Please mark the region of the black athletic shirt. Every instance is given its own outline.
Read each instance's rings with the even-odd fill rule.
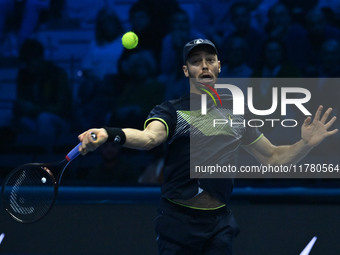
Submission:
[[[233,115],[232,111],[233,101],[231,95],[222,95],[222,106],[216,105],[213,101],[208,99],[208,112],[206,116],[201,115],[200,95],[192,94],[180,98],[180,99],[168,101],[156,106],[150,113],[145,123],[145,127],[152,121],[157,120],[162,122],[165,126],[167,130],[167,141],[169,145],[165,162],[164,170],[164,183],[162,186],[162,197],[169,199],[189,199],[198,194],[201,190],[205,190],[223,202],[227,203],[231,195],[234,183],[232,178],[216,178],[212,179],[204,178],[195,179],[190,177],[190,152],[195,161],[202,161],[197,164],[215,164],[217,163],[221,165],[234,164],[238,148],[242,145],[247,145],[256,142],[262,135],[257,128],[251,128],[246,125],[235,125],[231,127],[227,125],[217,125],[212,128],[212,119],[225,119],[232,120],[237,123],[247,123],[247,119],[250,119],[247,107],[245,105],[245,115]],[[199,138],[199,149],[194,151],[190,146],[190,141]]]

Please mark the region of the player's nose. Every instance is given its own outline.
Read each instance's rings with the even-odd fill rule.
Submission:
[[[202,62],[202,69],[204,70],[208,70],[208,67],[207,62],[208,61],[204,60]]]

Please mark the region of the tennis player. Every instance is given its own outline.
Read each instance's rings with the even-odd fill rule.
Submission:
[[[233,189],[233,182],[232,178],[214,179],[191,179],[189,170],[190,164],[190,125],[186,120],[190,111],[190,97],[200,96],[202,83],[214,84],[220,72],[221,66],[215,45],[211,41],[204,39],[197,39],[187,43],[183,50],[183,71],[185,76],[189,78],[190,88],[190,94],[177,100],[168,101],[156,106],[150,113],[145,123],[144,130],[140,130],[128,128],[105,128],[91,129],[79,135],[79,139],[82,143],[79,150],[82,155],[94,150],[107,141],[113,142],[132,149],[147,150],[154,148],[164,142],[168,142],[168,152],[164,168],[164,183],[162,187],[161,201],[158,215],[155,220],[155,224],[159,254],[215,254],[232,254],[232,240],[240,231],[231,211],[227,205]],[[223,141],[228,141],[224,149],[225,159],[232,161],[236,150],[241,146],[263,164],[294,164],[303,158],[312,148],[316,146],[327,137],[337,133],[337,129],[329,130],[337,117],[329,118],[332,108],[327,109],[323,114],[323,107],[319,106],[313,120],[309,116],[304,122],[301,129],[301,139],[294,144],[285,146],[275,146],[256,128],[246,127],[233,130],[233,136],[230,131],[218,134],[224,136]],[[95,142],[91,137],[91,131],[98,136]]]

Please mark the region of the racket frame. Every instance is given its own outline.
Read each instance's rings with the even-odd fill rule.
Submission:
[[[74,147],[65,157],[62,161],[58,162],[46,163],[30,163],[19,166],[13,170],[8,174],[4,180],[1,190],[2,201],[2,205],[5,210],[12,218],[18,222],[23,223],[31,223],[36,222],[40,220],[46,216],[51,210],[56,201],[58,193],[59,186],[64,172],[69,164],[73,160],[80,155],[79,148],[82,144],[80,143]],[[39,217],[37,217],[33,220],[22,220],[12,213],[11,213],[6,204],[7,203],[10,207],[10,203],[6,198],[6,203],[4,198],[5,196],[5,187],[11,177],[23,168],[28,166],[36,166],[40,167],[45,171],[52,177],[53,181],[53,198],[51,203],[46,211]],[[94,141],[97,139],[96,135],[92,131],[91,136]],[[57,172],[57,176],[56,173],[53,172]]]

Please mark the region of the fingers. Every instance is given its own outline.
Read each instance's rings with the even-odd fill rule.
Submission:
[[[333,125],[337,118],[338,117],[334,116],[327,122],[326,122],[330,115],[333,110],[332,108],[328,108],[325,113],[321,116],[321,114],[323,107],[321,106],[320,105],[315,116],[314,121],[319,119],[321,117],[320,121],[324,126],[326,129],[327,130]],[[338,131],[338,129],[335,129],[327,132],[327,136],[330,136],[336,134]]]
[[[333,116],[331,120],[325,124],[326,129],[330,128],[334,123],[336,120],[337,119],[336,116]]]
[[[332,108],[328,108],[322,117],[321,120],[322,123],[326,123],[326,121],[328,118],[333,109]]]
[[[320,119],[323,108],[323,107],[324,106],[320,105],[317,110],[315,115],[313,123],[314,122],[318,122]]]
[[[303,125],[304,126],[308,126],[311,122],[312,118],[311,117],[307,117],[304,122]]]
[[[330,136],[336,134],[338,131],[338,129],[334,129],[334,130],[328,132],[327,135]]]
[[[337,118],[335,117],[337,116],[333,116],[328,122],[326,122],[330,115],[333,110],[332,108],[328,108],[324,114],[322,116],[320,120],[321,123],[325,125],[326,130],[327,130],[333,125]],[[337,130],[333,130],[329,132],[329,135],[337,133]],[[319,106],[318,113],[320,108]],[[321,109],[322,111],[322,108]]]
[[[79,137],[80,142],[81,140],[81,145],[79,147],[79,152],[83,155],[87,154],[89,152],[87,148],[87,143],[85,137],[86,137],[86,133],[81,134],[83,135],[79,135],[82,137]]]
[[[84,132],[78,136],[79,140],[81,141],[81,145],[79,147],[79,152],[83,155],[87,154],[87,153],[96,149],[96,145],[94,143],[93,134],[94,134],[93,130],[90,129],[90,130]]]
[[[86,132],[81,133],[83,134],[78,135],[78,139],[82,142],[83,140],[84,134],[85,136]]]
[[[321,104],[318,108],[313,121],[315,123],[319,121],[324,124],[328,128],[336,121],[336,117],[334,116],[330,121],[326,123],[326,122],[330,115],[333,110],[332,108],[328,108],[324,114],[322,115],[321,115],[323,108],[323,107]]]
[[[93,128],[86,131],[79,135],[78,137],[81,143],[79,147],[79,152],[83,155],[87,154],[89,152],[96,150],[101,144],[105,143],[107,139],[107,135],[106,131],[102,128],[98,129],[97,128]]]

